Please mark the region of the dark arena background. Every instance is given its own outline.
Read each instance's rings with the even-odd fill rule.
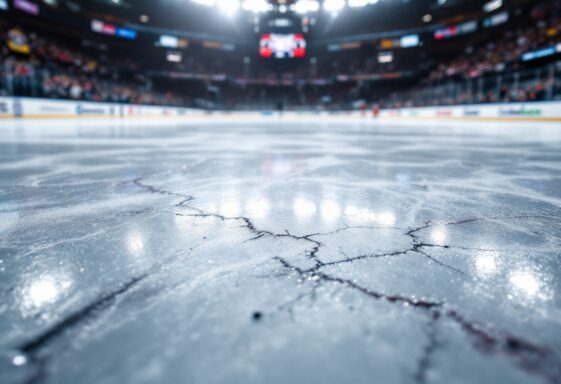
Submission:
[[[0,0],[0,384],[561,384],[561,1],[543,0]]]

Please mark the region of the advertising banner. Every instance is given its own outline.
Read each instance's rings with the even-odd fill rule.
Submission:
[[[552,120],[561,119],[561,102],[532,102],[529,103],[489,104],[459,106],[441,107],[425,107],[413,108],[391,109],[381,110],[380,117],[431,118],[470,118],[507,119],[519,119]]]
[[[12,98],[4,97],[0,97],[0,118],[4,117],[13,117],[14,115],[13,104],[13,100]]]

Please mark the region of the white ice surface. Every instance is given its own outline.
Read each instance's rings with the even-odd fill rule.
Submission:
[[[40,383],[61,384],[174,383],[440,383],[445,384],[560,383],[561,373],[561,127],[553,124],[418,123],[401,124],[319,119],[261,119],[248,121],[225,119],[160,122],[81,121],[77,122],[0,122],[0,380],[1,384]]]

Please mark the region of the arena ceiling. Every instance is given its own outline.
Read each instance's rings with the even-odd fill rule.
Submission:
[[[352,35],[384,31],[428,27],[435,24],[457,21],[483,13],[484,6],[489,3],[498,3],[504,8],[531,0],[156,0],[152,1],[138,0],[71,0],[64,3],[66,7],[73,6],[75,11],[79,7],[80,12],[155,28],[173,29],[243,38],[251,34],[267,33],[274,29],[284,29],[291,32],[302,32],[308,34],[310,38],[334,38]]]

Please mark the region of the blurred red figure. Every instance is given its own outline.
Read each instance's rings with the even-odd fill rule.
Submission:
[[[378,118],[380,114],[380,106],[378,104],[374,104],[372,108],[372,114],[374,118]]]

